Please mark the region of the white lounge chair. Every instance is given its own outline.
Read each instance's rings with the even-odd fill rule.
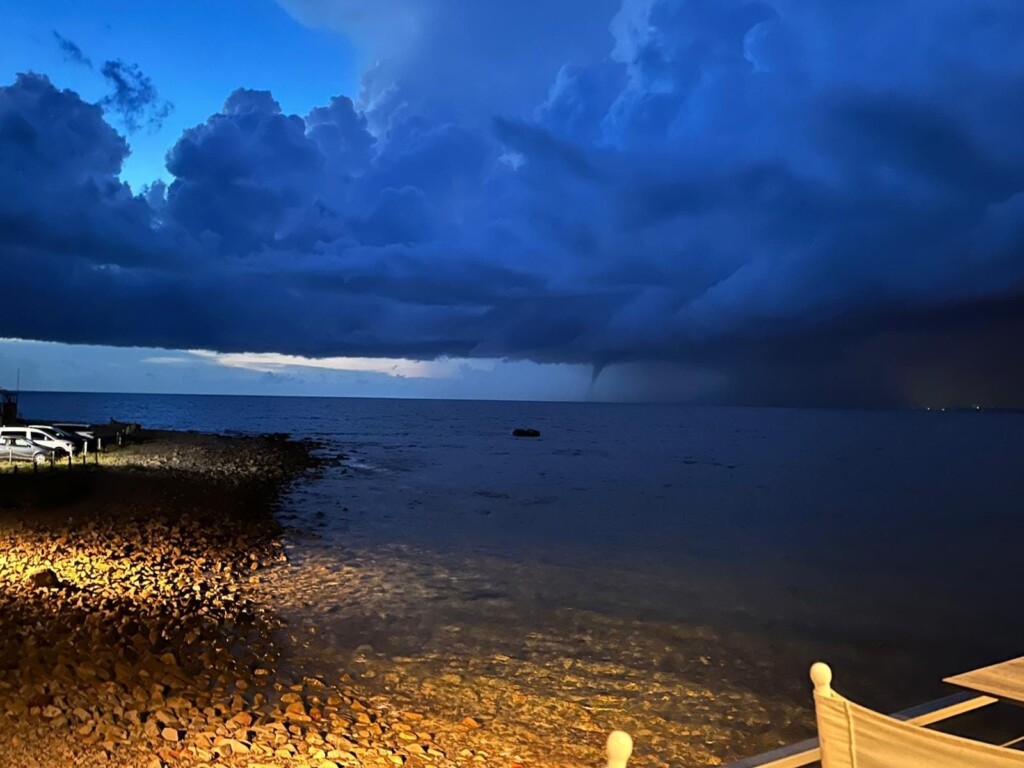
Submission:
[[[811,667],[822,768],[1024,768],[1024,753],[932,730],[895,719],[853,703],[832,689],[832,671],[826,664],[818,662]]]

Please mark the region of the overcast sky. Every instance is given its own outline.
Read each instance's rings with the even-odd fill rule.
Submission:
[[[0,385],[10,385],[18,367],[36,389],[607,399],[826,405],[1024,405],[1024,301],[1024,5],[1017,0],[770,0],[437,0],[123,1],[18,3],[2,0],[0,39],[0,260],[4,288],[0,330]]]

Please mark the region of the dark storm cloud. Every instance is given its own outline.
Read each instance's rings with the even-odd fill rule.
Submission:
[[[64,37],[54,30],[53,33],[59,47],[64,54],[65,60],[83,65],[89,68],[93,66],[91,60],[76,43]]]
[[[143,127],[158,128],[173,109],[173,104],[160,98],[156,88],[151,79],[141,71],[137,65],[118,60],[108,60],[102,65],[100,72],[113,90],[101,103],[119,115],[126,130],[131,134]]]
[[[101,108],[85,103],[72,91],[58,91],[43,75],[20,75],[12,86],[0,90],[0,225],[5,267],[22,257],[27,263],[37,262],[39,268],[70,269],[80,260],[102,260],[110,266],[127,267],[164,259],[166,255],[161,249],[171,230],[156,232],[151,227],[151,210],[142,199],[135,198],[117,176],[129,151],[126,141],[104,121]]]
[[[173,218],[198,236],[216,235],[223,250],[242,253],[277,243],[297,226],[308,225],[317,192],[309,183],[319,175],[324,157],[306,135],[305,123],[301,118],[281,114],[280,108],[268,92],[239,90],[229,96],[222,113],[212,117],[203,125],[187,130],[167,155],[167,168],[177,178],[168,188],[168,210]]]
[[[1024,11],[1015,3],[911,0],[898,11],[880,0],[812,4],[790,0],[625,0],[595,27],[593,3],[494,6],[450,0],[424,7],[401,0],[378,4],[290,0],[285,4],[307,24],[359,25],[380,46],[357,104],[341,95],[303,117],[284,113],[271,93],[239,89],[207,121],[185,131],[166,155],[173,181],[134,195],[117,178],[127,146],[95,107],[33,75],[0,90],[0,256],[22,313],[3,321],[2,335],[106,343],[326,355],[497,356],[627,367],[642,380],[629,390],[659,397],[713,381],[718,398],[748,402],[885,403],[964,398],[1020,402],[1024,376],[1012,344],[1024,324],[1024,100]],[[141,124],[157,97],[142,73],[121,67],[127,109]],[[57,305],[44,314],[27,311],[44,295]]]

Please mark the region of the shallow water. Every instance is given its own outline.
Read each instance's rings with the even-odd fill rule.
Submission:
[[[845,691],[885,710],[941,695],[940,676],[1021,652],[1018,571],[1024,474],[1024,417],[1012,414],[693,408],[675,406],[42,394],[26,393],[22,410],[42,418],[137,420],[151,427],[248,432],[284,431],[325,441],[329,464],[320,477],[300,483],[282,504],[293,567],[271,578],[281,612],[305,630],[302,654],[439,721],[474,717],[484,725],[480,737],[523,745],[521,760],[555,749],[592,748],[610,726],[633,730],[641,763],[707,764],[803,736],[811,726],[804,671],[816,657],[830,660]],[[517,425],[540,428],[541,439],[512,439]]]

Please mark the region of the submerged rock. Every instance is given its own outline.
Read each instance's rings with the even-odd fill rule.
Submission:
[[[512,435],[516,437],[540,437],[541,434],[539,430],[531,428],[517,428],[513,430]]]

